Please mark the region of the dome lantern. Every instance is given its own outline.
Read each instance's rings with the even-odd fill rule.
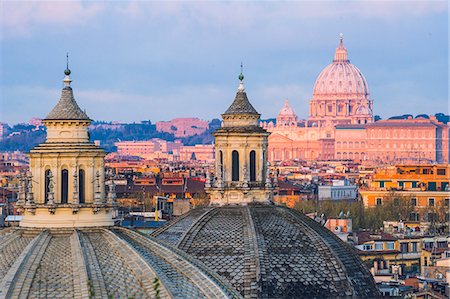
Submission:
[[[346,49],[343,44],[343,35],[344,34],[340,33],[340,40],[339,45],[336,49],[334,58],[333,62],[349,62],[348,58],[348,54]]]

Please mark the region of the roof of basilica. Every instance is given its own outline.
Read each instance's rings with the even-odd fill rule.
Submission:
[[[154,232],[153,236],[166,243],[176,247],[198,259],[232,285],[245,298],[343,298],[349,297],[360,298],[373,298],[378,296],[378,291],[371,275],[352,248],[318,223],[298,212],[282,207],[267,205],[250,205],[248,206],[234,206],[212,207],[194,210],[172,223]]]
[[[123,228],[93,228],[76,230],[62,229],[41,230],[33,229],[10,229],[0,230],[0,298],[155,298],[158,291],[161,298],[239,298],[240,296],[235,290],[215,273],[185,253],[139,233]]]
[[[365,96],[369,95],[369,89],[367,81],[360,70],[349,61],[347,51],[344,47],[343,43],[342,34],[341,36],[339,45],[336,50],[334,59],[332,63],[323,69],[317,78],[313,90],[313,96],[340,95],[344,96],[347,98],[352,95]]]

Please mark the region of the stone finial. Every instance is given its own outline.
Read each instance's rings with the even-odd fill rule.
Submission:
[[[112,177],[110,177],[110,178],[108,181],[108,188],[107,203],[110,205],[114,205],[116,202],[116,198],[117,198],[115,189],[115,185],[114,181]]]
[[[209,170],[207,170],[206,173],[205,188],[211,188],[211,178]]]
[[[66,55],[66,68],[64,72],[65,76],[64,81],[64,87],[70,87],[70,85],[72,81],[70,77],[71,71],[69,68],[68,57],[68,52]]]
[[[218,188],[222,188],[223,186],[223,181],[222,166],[220,166],[217,168],[217,172],[216,179],[217,177],[216,186]]]
[[[19,175],[19,186],[18,199],[17,206],[19,206],[21,207],[25,205],[26,199],[26,187],[27,182],[26,181],[26,177],[24,173],[22,171]]]

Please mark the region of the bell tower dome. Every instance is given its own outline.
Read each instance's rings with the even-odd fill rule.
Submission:
[[[53,109],[43,121],[47,129],[47,137],[45,142],[32,149],[29,154],[30,160],[30,170],[21,176],[20,190],[17,205],[23,216],[20,226],[45,228],[56,227],[78,227],[113,226],[112,216],[115,205],[115,190],[113,181],[106,178],[104,163],[105,151],[89,141],[88,127],[92,121],[78,105],[74,99],[70,76],[71,72],[67,64],[61,98]],[[105,181],[109,188],[105,188]]]
[[[267,162],[268,136],[271,134],[259,126],[260,115],[248,100],[243,81],[242,69],[239,78],[240,83],[234,100],[228,109],[222,114],[223,126],[214,132],[215,142],[215,177],[212,182],[208,174],[206,185],[206,191],[211,195],[211,205],[244,204],[255,202],[270,202],[273,198],[273,188],[269,173],[269,168]]]

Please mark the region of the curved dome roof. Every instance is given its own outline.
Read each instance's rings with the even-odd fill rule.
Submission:
[[[296,116],[296,115],[293,109],[290,105],[288,100],[286,98],[284,105],[280,111],[278,115],[278,117],[283,116],[287,116],[291,117],[292,116]]]
[[[122,228],[93,228],[74,230],[64,229],[44,230],[10,229],[0,230],[0,298],[143,298],[156,298],[156,290],[159,290],[160,298],[240,298],[239,294],[219,276],[194,259],[179,250],[163,244],[155,239],[149,238],[131,230]]]
[[[229,283],[246,298],[377,298],[379,294],[371,274],[365,267],[353,249],[320,224],[300,213],[288,208],[266,205],[250,205],[248,206],[226,206],[193,210],[183,217],[153,233],[153,236],[180,249],[198,259]]]
[[[343,47],[343,40],[341,35],[339,46],[336,50],[334,59],[332,63],[324,68],[317,78],[313,90],[313,96],[341,95],[347,98],[350,96],[369,96],[369,88],[366,80],[361,71],[348,60],[347,50]]]

